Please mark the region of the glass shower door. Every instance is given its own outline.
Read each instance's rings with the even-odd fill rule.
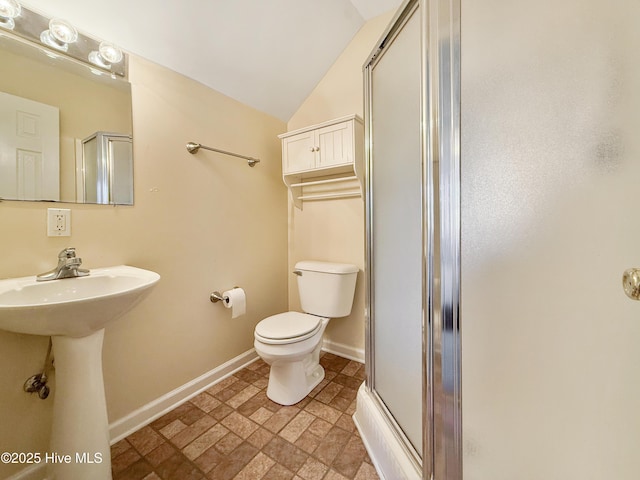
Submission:
[[[370,121],[370,157],[368,214],[369,222],[370,328],[373,337],[371,357],[372,371],[371,386],[412,446],[417,457],[422,453],[422,319],[423,297],[422,264],[422,183],[420,90],[421,86],[421,65],[420,16],[417,8],[412,13],[369,67]]]
[[[640,223],[637,193],[640,169],[640,64],[638,60],[640,5],[639,1],[564,1],[512,2],[505,0],[482,2],[462,0],[462,118],[461,130],[462,300],[462,400],[465,480],[594,480],[598,479],[635,480],[640,476],[640,407],[640,304],[625,297],[620,280],[625,269],[640,266]]]

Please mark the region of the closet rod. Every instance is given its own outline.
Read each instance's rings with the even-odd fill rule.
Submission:
[[[299,200],[319,200],[336,198],[340,198],[357,197],[362,195],[359,191],[357,192],[331,193],[332,194],[315,194],[299,196],[296,198]]]
[[[331,183],[340,182],[351,180],[356,180],[359,178],[355,175],[353,176],[345,177],[314,181],[304,182],[291,184],[291,187],[302,187],[306,186],[319,185]]]
[[[202,145],[198,143],[192,142],[188,142],[186,146],[188,152],[193,154],[197,153],[200,148],[223,154],[241,158],[246,159],[250,167],[254,167],[256,163],[260,162],[260,160],[255,158],[242,155],[218,149]]]

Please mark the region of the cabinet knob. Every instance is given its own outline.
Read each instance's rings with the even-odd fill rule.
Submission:
[[[310,151],[313,152],[315,151],[315,147],[310,147]]]

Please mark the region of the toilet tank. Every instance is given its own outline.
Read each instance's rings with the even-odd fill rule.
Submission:
[[[298,274],[298,284],[301,306],[304,312],[324,317],[335,318],[347,316],[351,313],[355,289],[358,267],[350,264],[333,263],[314,261],[300,261],[295,266],[294,273]]]

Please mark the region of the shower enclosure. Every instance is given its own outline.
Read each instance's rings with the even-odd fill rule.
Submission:
[[[634,193],[640,177],[640,66],[635,49],[640,43],[640,3],[620,0],[604,3],[591,0],[512,2],[505,0],[407,0],[365,65],[367,148],[367,339],[368,381],[359,393],[356,419],[377,466],[385,477],[445,480],[551,480],[612,478],[634,480],[640,470],[640,387],[636,370],[640,362],[640,304],[625,297],[620,280],[625,269],[640,266],[640,221],[636,214]]]

